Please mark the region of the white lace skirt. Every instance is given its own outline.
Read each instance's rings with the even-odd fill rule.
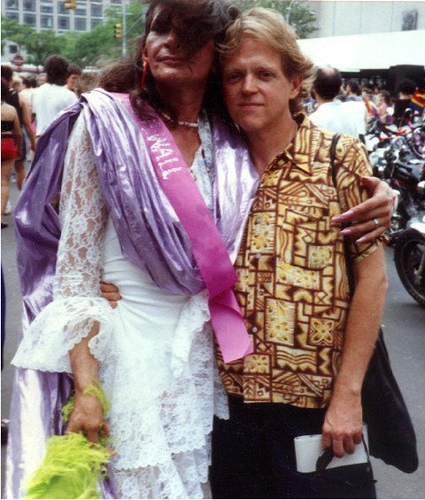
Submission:
[[[111,447],[117,452],[111,459],[111,476],[117,498],[202,498],[201,484],[207,481],[208,467],[210,463],[210,438],[214,413],[223,418],[227,418],[227,399],[219,377],[214,358],[212,333],[209,318],[207,296],[205,292],[193,297],[182,296],[163,292],[154,285],[151,280],[123,258],[113,225],[109,222],[106,234],[104,252],[104,280],[118,285],[123,300],[114,311],[101,299],[94,299],[91,305],[83,298],[79,307],[67,308],[67,301],[55,301],[46,308],[32,325],[30,344],[22,345],[14,361],[19,366],[29,363],[25,352],[31,349],[35,366],[24,367],[49,370],[57,369],[52,362],[53,353],[63,358],[70,346],[58,345],[64,337],[63,329],[73,322],[72,317],[91,307],[100,325],[99,334],[90,341],[90,348],[99,361],[101,383],[112,404],[108,417],[111,428]]]

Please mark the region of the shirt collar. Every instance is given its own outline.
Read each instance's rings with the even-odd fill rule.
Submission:
[[[298,125],[298,131],[294,138],[284,151],[274,159],[271,166],[281,163],[291,163],[292,167],[296,169],[301,170],[308,175],[312,175],[313,165],[321,143],[320,138],[322,134],[319,128],[313,125],[304,113],[300,113],[293,117]]]

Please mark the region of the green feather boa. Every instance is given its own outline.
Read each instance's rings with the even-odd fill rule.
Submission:
[[[26,490],[25,499],[91,499],[100,498],[99,484],[106,473],[106,467],[112,451],[106,447],[107,441],[105,436],[99,435],[99,443],[90,443],[83,434],[70,433],[63,436],[53,436],[46,442],[46,452],[43,462],[24,485]],[[102,403],[104,416],[109,409],[109,405],[99,384],[95,383],[88,388],[85,393],[95,395]],[[68,421],[75,404],[75,396],[62,409],[64,423]]]

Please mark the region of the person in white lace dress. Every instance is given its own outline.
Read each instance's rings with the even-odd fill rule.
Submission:
[[[192,296],[169,292],[157,286],[149,276],[124,257],[117,230],[108,212],[96,167],[96,154],[85,114],[80,113],[69,139],[64,167],[59,214],[62,229],[58,250],[52,302],[38,315],[25,336],[13,361],[16,366],[49,372],[68,372],[73,374],[76,402],[68,427],[68,432],[82,432],[92,441],[97,441],[99,433],[110,434],[111,447],[117,452],[111,459],[110,474],[116,498],[201,498],[210,462],[210,438],[214,413],[224,419],[227,415],[227,399],[215,364],[207,291],[202,291]],[[200,0],[189,2],[152,1],[147,16],[147,29],[142,45],[144,67],[144,88],[139,87],[138,94],[150,102],[163,119],[190,170],[208,208],[215,211],[213,189],[216,173],[214,162],[210,123],[204,108],[204,95],[215,56],[215,43],[235,14],[225,1]],[[119,285],[123,299],[114,311],[100,295],[101,280]],[[111,409],[105,420],[99,399],[83,392],[97,379],[111,402]],[[129,75],[115,66],[107,72],[102,82],[105,89],[114,90],[114,82]],[[196,41],[183,43],[181,33],[198,32]],[[127,118],[114,127],[128,127]],[[143,118],[143,109],[135,109],[137,113]]]

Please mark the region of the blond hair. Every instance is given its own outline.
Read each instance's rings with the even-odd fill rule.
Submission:
[[[241,13],[234,23],[228,28],[223,42],[220,46],[221,62],[237,50],[243,38],[248,36],[253,37],[272,49],[276,50],[281,56],[283,72],[288,79],[299,77],[303,80],[299,95],[290,101],[290,109],[292,114],[297,113],[303,109],[302,101],[310,89],[313,75],[313,63],[301,52],[294,29],[288,25],[281,14],[271,9],[256,7]]]

